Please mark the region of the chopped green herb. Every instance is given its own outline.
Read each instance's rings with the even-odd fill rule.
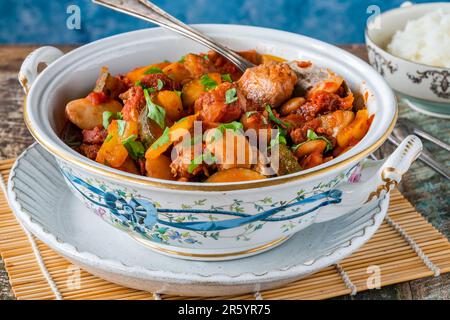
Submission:
[[[102,123],[104,128],[106,129],[109,127],[110,119],[117,119],[122,120],[123,118],[122,113],[120,112],[115,113],[108,111],[104,111],[102,115],[102,119],[103,119]]]
[[[206,53],[203,57],[204,60],[209,60],[209,57]]]
[[[125,130],[126,122],[127,121],[121,120],[117,120],[118,128],[118,132],[120,136],[123,136]]]
[[[313,130],[309,129],[307,132],[307,136],[308,140],[321,140],[325,141],[327,145],[325,151],[324,151],[325,153],[333,149],[333,146],[330,140],[323,136],[320,136],[316,134]]]
[[[248,118],[255,114],[259,114],[258,113],[257,111],[249,111],[245,113],[245,116]]]
[[[294,152],[302,145],[310,141],[318,140],[322,140],[326,142],[326,147],[324,151],[324,153],[325,153],[332,150],[333,148],[333,146],[330,140],[323,136],[320,136],[316,134],[313,130],[309,129],[308,128],[307,135],[308,140],[304,142],[299,144],[292,147],[292,149]]]
[[[145,148],[141,142],[139,141],[135,141],[137,137],[137,135],[133,134],[127,138],[122,141],[123,146],[124,145],[132,159],[136,160],[145,156]]]
[[[229,73],[227,74],[222,74],[221,77],[222,81],[227,82],[233,83],[231,82],[233,82],[230,74]]]
[[[102,115],[103,121],[103,126],[106,130],[107,129],[109,125],[109,121],[111,117],[113,114],[112,112],[108,111],[104,111]]]
[[[148,112],[147,116],[158,124],[161,128],[165,129],[165,116],[166,114],[165,109],[158,105],[153,102],[150,96],[148,89],[144,89],[144,95],[146,100],[148,111]]]
[[[163,72],[161,68],[157,67],[151,67],[144,72],[145,75],[154,74],[162,74]]]
[[[221,139],[223,135],[223,133],[227,130],[232,130],[234,133],[239,132],[243,132],[243,126],[241,122],[234,121],[230,123],[224,123],[219,125],[215,130],[213,137],[215,141],[217,141]]]
[[[199,134],[201,135],[197,135],[191,138],[191,145],[195,145],[203,141],[203,135]]]
[[[166,127],[162,135],[152,144],[151,148],[155,150],[156,149],[163,146],[164,145],[170,141],[169,133],[169,129],[170,128]]]
[[[205,153],[207,154],[203,154],[199,155],[193,159],[188,167],[188,172],[191,173],[200,165],[204,162],[210,164],[216,162],[216,158],[209,152]]]
[[[182,92],[181,91],[175,90],[174,91],[180,98],[182,94]]]
[[[193,173],[193,172],[203,161],[203,154],[200,155],[194,158],[191,162],[188,167],[188,173]]]
[[[135,82],[135,86],[139,86],[143,87],[143,86],[140,80],[138,80]]]
[[[178,62],[180,63],[184,63],[185,61],[186,56],[184,56],[186,55],[182,56]]]
[[[164,86],[164,82],[160,79],[158,79],[157,82],[157,90],[160,91]]]
[[[220,130],[224,131],[224,130],[228,129],[232,130],[236,132],[237,131],[242,131],[243,129],[243,124],[240,122],[234,121],[230,123],[224,123],[220,124],[217,128]]]
[[[113,137],[113,135],[112,134],[108,134],[106,138],[105,137],[105,142],[106,142],[110,141]]]
[[[286,145],[287,143],[285,135],[282,133],[284,133],[282,129],[281,131],[280,128],[278,128],[276,137],[272,139],[271,138],[270,147],[273,147],[278,144],[282,144]]]
[[[200,79],[200,82],[203,86],[206,91],[212,90],[213,89],[217,87],[218,83],[207,75],[203,75]]]
[[[232,89],[228,89],[225,94],[226,101],[225,102],[226,104],[230,104],[238,100],[237,93],[237,92],[236,88],[230,88]]]
[[[268,113],[269,117],[269,119],[280,126],[284,128],[288,128],[289,126],[289,124],[284,122],[275,116],[272,110],[270,105],[267,104],[265,108]]]

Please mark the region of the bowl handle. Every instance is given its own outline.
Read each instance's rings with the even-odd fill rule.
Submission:
[[[38,69],[39,65],[42,63],[46,64],[47,66],[65,54],[62,51],[54,47],[48,46],[44,46],[33,51],[28,55],[22,64],[21,68],[18,75],[19,81],[24,90],[27,95],[30,89],[32,84],[40,73]]]
[[[392,154],[386,160],[371,162],[361,171],[361,176],[364,182],[354,183],[348,182],[338,186],[339,191],[342,192],[341,198],[341,202],[335,205],[332,211],[328,208],[319,212],[315,221],[322,222],[334,219],[350,211],[358,209],[368,203],[384,197],[388,193],[399,184],[403,175],[418,157],[422,150],[422,142],[417,136],[409,135],[402,142]]]

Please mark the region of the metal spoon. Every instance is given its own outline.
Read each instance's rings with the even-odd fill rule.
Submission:
[[[219,43],[195,29],[185,24],[169,14],[159,7],[147,0],[91,0],[95,3],[126,14],[151,22],[178,33],[203,45],[217,52],[229,60],[243,72],[247,69],[256,66],[232,50]],[[311,88],[317,83],[329,78],[328,72],[314,65],[305,68],[301,68],[297,65],[297,61],[289,61],[288,64],[298,77],[296,88],[296,92],[300,94],[305,92]]]
[[[209,37],[203,34],[197,30],[187,25],[180,21],[149,1],[143,0],[91,0],[95,3],[126,14],[151,22],[165,28],[169,29],[195,41],[200,43],[208,48],[217,52],[229,60],[243,72],[247,69],[255,66],[255,65],[239,55],[234,51],[218,43]]]

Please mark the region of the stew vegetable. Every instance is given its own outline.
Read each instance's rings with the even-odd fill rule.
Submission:
[[[187,54],[178,61],[157,63],[137,68],[123,75],[111,75],[106,67],[102,68],[93,90],[86,97],[71,101],[66,106],[66,115],[69,121],[63,134],[65,142],[85,156],[99,163],[119,170],[160,179],[190,182],[230,182],[254,180],[289,174],[315,167],[331,160],[350,149],[366,135],[373,119],[364,106],[357,106],[354,96],[343,78],[329,71],[328,76],[301,93],[296,90],[298,75],[283,59],[268,55],[262,55],[253,50],[239,53],[257,65],[242,73],[225,58],[214,52],[203,54]],[[298,68],[309,68],[313,63],[306,61],[298,61]]]

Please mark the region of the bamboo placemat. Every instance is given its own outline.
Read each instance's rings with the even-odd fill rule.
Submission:
[[[388,215],[375,235],[359,250],[336,265],[330,266],[315,274],[279,288],[236,297],[214,297],[214,299],[324,299],[367,290],[369,286],[377,283],[367,279],[379,272],[381,286],[407,281],[429,276],[435,276],[450,271],[450,244],[446,238],[427,222],[396,189],[391,195],[390,206]],[[151,293],[124,287],[108,282],[81,270],[53,251],[43,243],[21,228],[8,205],[4,193],[0,190],[0,254],[3,258],[13,291],[18,299],[195,299],[195,297],[183,297]],[[5,184],[14,160],[0,161],[0,172]],[[79,285],[74,286],[71,282],[75,273],[79,278]]]

